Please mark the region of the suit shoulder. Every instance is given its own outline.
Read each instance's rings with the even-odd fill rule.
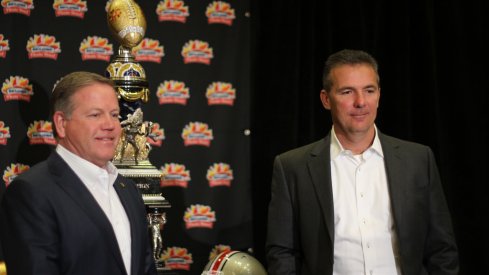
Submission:
[[[46,178],[48,177],[49,171],[46,161],[43,161],[36,164],[31,167],[26,171],[18,175],[14,180],[20,180],[30,182],[38,182],[42,180],[40,179]]]
[[[429,146],[419,143],[406,140],[394,137],[388,135],[382,134],[381,139],[381,143],[386,145],[387,146],[397,147],[402,150],[404,151],[415,152],[422,152],[431,151],[431,149]]]
[[[314,142],[285,152],[278,155],[276,158],[280,158],[282,160],[303,160],[307,158],[312,154],[316,153],[322,150],[328,145],[326,139],[324,138],[322,139]]]

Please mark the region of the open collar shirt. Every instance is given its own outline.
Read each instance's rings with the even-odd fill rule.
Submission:
[[[334,248],[334,262],[333,275],[348,274],[370,275],[381,274],[400,274],[400,266],[396,258],[397,250],[397,241],[392,214],[382,148],[377,133],[377,128],[374,140],[371,146],[361,154],[355,155],[349,150],[343,148],[333,129],[330,147],[332,186],[334,205],[334,221],[335,225]]]
[[[130,274],[131,266],[131,244],[130,223],[124,208],[113,185],[118,175],[116,167],[109,161],[104,169],[80,157],[58,144],[55,151],[63,158],[87,188],[107,217],[111,224],[117,240],[127,273]]]

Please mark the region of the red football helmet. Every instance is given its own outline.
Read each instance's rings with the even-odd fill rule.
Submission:
[[[207,264],[202,273],[202,275],[265,275],[267,274],[264,268],[259,261],[250,255],[244,252],[238,251],[230,251],[226,252],[222,252]]]

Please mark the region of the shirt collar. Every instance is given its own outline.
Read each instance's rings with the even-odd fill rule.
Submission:
[[[339,141],[334,130],[334,127],[332,127],[331,134],[330,155],[332,160],[342,154],[350,154],[351,156],[351,151],[343,148],[343,147]],[[374,140],[371,146],[366,150],[362,153],[362,154],[364,158],[368,158],[372,153],[375,153],[379,155],[379,156],[383,158],[384,157],[381,144],[378,135],[378,130],[376,126],[377,125],[374,125],[375,129],[375,133]]]
[[[111,162],[107,162],[106,166],[102,168],[84,159],[68,150],[64,147],[62,145],[58,144],[56,148],[56,152],[65,160],[75,173],[86,185],[92,186],[96,183],[100,181],[99,178],[102,175],[108,175],[115,180],[115,178],[117,175],[117,169]]]

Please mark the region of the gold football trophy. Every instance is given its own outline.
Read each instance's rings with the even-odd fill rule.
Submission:
[[[149,90],[144,69],[135,59],[131,52],[132,48],[136,46],[143,40],[146,29],[146,21],[140,7],[132,0],[113,0],[108,8],[107,17],[108,26],[113,35],[121,44],[117,54],[106,69],[106,76],[114,81],[118,95],[121,112],[121,125],[123,129],[121,138],[118,144],[113,162],[123,176],[133,179],[141,191],[147,210],[147,218],[153,252],[158,271],[167,271],[161,258],[161,253],[163,249],[162,229],[166,221],[165,209],[170,207],[169,202],[162,196],[160,184],[162,176],[162,172],[155,168],[150,162],[148,158],[151,147],[147,140],[153,123],[143,121],[142,104],[149,101]]]

